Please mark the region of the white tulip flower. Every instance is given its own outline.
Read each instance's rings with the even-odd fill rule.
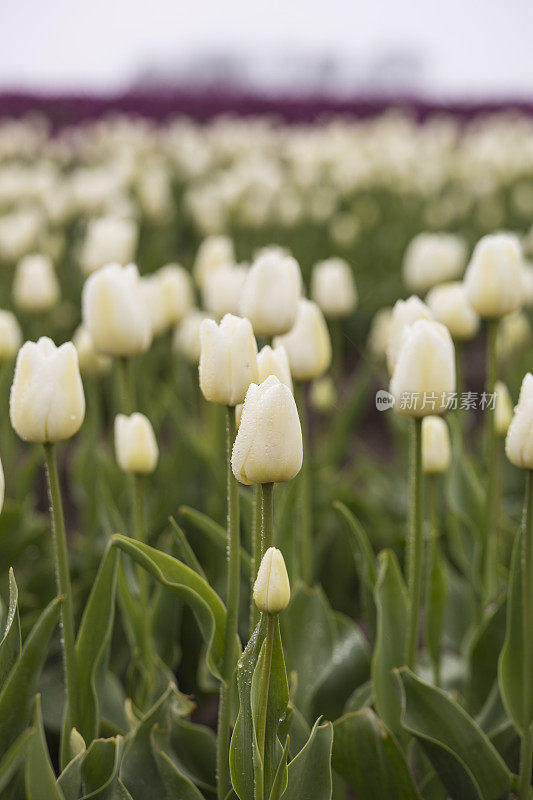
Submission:
[[[321,310],[316,303],[302,297],[298,304],[298,311],[294,326],[286,335],[274,337],[274,347],[282,345],[287,352],[292,376],[296,381],[307,381],[321,376],[329,367],[331,360],[331,342],[327,325]]]
[[[358,297],[354,277],[350,266],[346,260],[339,258],[331,258],[317,263],[313,269],[311,283],[311,297],[320,307],[327,318],[336,319],[349,317],[357,307]]]
[[[226,314],[218,326],[213,319],[205,319],[200,325],[200,336],[201,350],[199,366],[200,388],[205,398],[209,401],[228,406],[235,406],[243,402],[247,391],[251,383],[257,380],[258,371],[257,364],[257,347],[252,327],[248,319]]]
[[[290,584],[283,556],[279,549],[270,546],[265,553],[261,562],[253,590],[254,601],[261,612],[273,615],[280,613],[286,608],[290,600]]]
[[[454,340],[467,340],[476,335],[480,326],[480,318],[470,303],[463,282],[458,281],[440,284],[431,289],[426,298],[426,303],[436,320],[448,328]]]
[[[15,316],[12,312],[5,310],[0,310],[0,362],[9,361],[15,357],[22,343],[22,332],[19,324]]]
[[[115,216],[107,216],[89,220],[80,254],[80,265],[83,272],[87,275],[110,263],[127,264],[134,260],[136,251],[138,236],[138,226],[134,220]]]
[[[89,331],[84,325],[79,325],[74,334],[72,340],[78,354],[79,368],[82,376],[95,377],[103,375],[110,371],[112,363],[110,358],[99,353],[95,349]]]
[[[464,240],[455,234],[441,233],[429,233],[423,232],[414,237],[409,244],[404,256],[403,267],[403,279],[408,289],[414,292],[424,292],[439,283],[450,281],[461,276],[465,268],[467,252]]]
[[[299,300],[301,296],[302,284],[300,268],[296,260],[282,251],[274,249],[269,249],[261,254],[253,263],[248,273],[241,297],[240,309],[242,314],[250,320],[257,336],[270,337],[287,333],[293,328],[297,317]]]
[[[29,312],[41,312],[50,310],[58,303],[60,296],[60,287],[51,259],[43,254],[27,255],[17,264],[13,284],[13,299],[15,304],[19,309]]]
[[[513,406],[510,394],[506,385],[501,381],[496,381],[494,389],[495,393],[494,423],[496,432],[498,436],[506,436],[513,416]]]
[[[286,385],[293,392],[293,386],[288,357],[285,348],[281,345],[274,348],[267,345],[262,348],[257,357],[258,373],[258,381],[261,383],[267,379],[270,375],[276,376],[280,382]]]
[[[524,302],[525,286],[523,271],[523,260],[519,240],[513,233],[498,233],[485,236],[477,243],[465,275],[466,290],[471,304],[482,318],[500,318],[520,308]]]
[[[188,361],[192,364],[198,365],[200,358],[201,351],[200,334],[200,328],[203,321],[210,318],[208,314],[194,307],[188,312],[175,329],[173,336],[173,349],[182,355]]]
[[[202,293],[203,303],[207,311],[220,319],[226,314],[239,315],[242,294],[248,271],[243,265],[223,265],[211,273],[205,280]]]
[[[235,252],[233,242],[229,237],[221,235],[212,235],[203,240],[198,250],[193,270],[193,275],[197,285],[202,291],[209,276],[221,266],[235,264]]]
[[[389,336],[387,347],[387,364],[390,375],[392,374],[398,355],[403,333],[405,327],[412,324],[419,319],[432,320],[433,314],[426,304],[416,296],[413,295],[406,300],[398,300],[393,307],[390,321]]]
[[[451,446],[449,430],[447,423],[441,417],[431,415],[424,418],[422,424],[422,468],[424,473],[429,474],[438,474],[446,472],[450,466],[451,462]]]
[[[152,426],[146,415],[136,412],[128,416],[119,413],[115,418],[114,431],[115,451],[118,464],[123,472],[138,474],[152,473],[158,463],[159,451]]]
[[[533,469],[533,374],[527,373],[523,379],[518,402],[507,433],[505,448],[507,457],[515,466],[531,470]]]

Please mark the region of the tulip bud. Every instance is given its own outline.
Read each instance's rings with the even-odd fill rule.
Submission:
[[[209,275],[221,266],[235,263],[235,253],[233,243],[229,237],[214,235],[206,238],[201,244],[198,250],[193,271],[194,278],[198,286],[203,290]]]
[[[403,264],[403,279],[409,290],[416,292],[424,292],[437,284],[459,277],[464,271],[467,255],[465,242],[459,237],[453,234],[441,233],[420,233],[411,240],[405,253]]]
[[[298,311],[296,321],[289,333],[275,338],[273,343],[276,347],[281,345],[286,349],[293,378],[299,381],[311,380],[321,376],[329,367],[331,360],[331,343],[328,328],[321,310],[314,302],[301,297],[298,304]]]
[[[173,349],[182,355],[188,361],[192,364],[198,365],[200,358],[201,349],[200,340],[200,328],[203,321],[209,318],[209,315],[193,307],[186,315],[176,328],[173,337]]]
[[[184,267],[179,264],[171,263],[159,269],[157,273],[160,283],[165,311],[166,325],[169,327],[179,323],[192,308],[194,301],[194,293],[190,274]]]
[[[513,406],[510,394],[506,385],[501,381],[496,381],[495,386],[495,397],[494,420],[495,429],[498,436],[506,436],[513,416]]]
[[[12,312],[4,310],[0,310],[0,362],[10,361],[15,357],[22,343],[22,333],[16,317]]]
[[[330,376],[325,376],[312,382],[309,397],[311,406],[317,411],[321,413],[327,413],[333,410],[336,404],[337,399],[337,395],[334,382]]]
[[[499,233],[485,236],[476,245],[465,275],[465,284],[470,303],[482,318],[500,318],[522,306],[524,291],[523,276],[523,261],[519,241],[515,235],[507,233]]]
[[[479,330],[480,320],[478,314],[472,307],[467,296],[464,282],[451,282],[441,284],[431,289],[426,298],[426,302],[435,319],[445,325],[449,330],[454,340],[464,340],[472,338]]]
[[[49,310],[56,305],[60,297],[60,288],[50,257],[40,254],[25,256],[17,265],[13,285],[13,297],[15,305],[22,310],[30,312],[40,312]]]
[[[455,360],[453,343],[448,329],[440,323],[424,320],[418,320],[412,325],[405,327],[399,352],[390,385],[390,391],[395,398],[395,410],[402,415],[414,417],[421,417],[445,412],[450,399],[449,395],[455,392]]]
[[[389,337],[387,348],[387,364],[390,375],[392,375],[398,355],[402,338],[403,331],[406,326],[411,325],[419,319],[432,320],[433,316],[429,308],[417,296],[412,296],[406,300],[398,300],[393,307],[390,324]]]
[[[101,353],[112,356],[132,356],[141,354],[147,350],[151,342],[151,323],[137,267],[132,264],[122,267],[118,264],[109,264],[89,276],[84,285],[82,295],[82,313],[83,321],[91,336],[96,350]]]
[[[285,348],[280,346],[273,348],[267,345],[262,348],[257,357],[258,373],[258,380],[260,384],[267,379],[270,375],[276,376],[280,382],[286,385],[293,392],[293,386],[288,357]]]
[[[278,614],[286,608],[290,600],[290,584],[283,556],[280,550],[274,547],[269,547],[265,553],[262,559],[254,586],[253,593],[254,601],[261,612],[273,615]]]
[[[262,253],[253,263],[248,273],[242,294],[240,308],[243,315],[250,319],[256,335],[267,337],[286,333],[292,329],[297,317],[298,307],[302,284],[300,268],[295,259],[279,250],[271,249]]]
[[[245,266],[224,265],[211,273],[205,280],[202,295],[205,308],[217,318],[221,318],[227,313],[239,315],[240,301],[248,270]]]
[[[531,339],[532,331],[530,322],[527,314],[521,311],[516,311],[504,317],[499,323],[497,337],[497,348],[498,358],[502,360],[512,355],[528,344]]]
[[[136,412],[129,416],[118,414],[115,419],[114,428],[115,451],[118,464],[123,471],[129,473],[144,474],[153,472],[157,464],[159,451],[151,423],[145,415]]]
[[[80,371],[82,376],[97,377],[106,374],[111,369],[111,359],[96,352],[89,332],[84,325],[80,325],[74,333],[72,341],[77,351]]]
[[[377,359],[381,360],[386,358],[386,354],[392,327],[392,308],[386,307],[377,311],[372,320],[370,330],[368,335],[367,344],[371,354]]]
[[[533,377],[532,373],[527,373],[523,379],[518,402],[507,433],[505,448],[508,459],[517,466],[531,470],[533,466]]]
[[[205,319],[200,326],[200,336],[201,350],[199,368],[200,388],[205,398],[209,401],[228,406],[234,406],[242,402],[251,383],[257,379],[258,372],[257,363],[257,347],[250,321],[227,313],[218,326],[212,319]]]
[[[312,270],[311,291],[312,298],[320,307],[327,318],[338,319],[350,316],[357,306],[358,296],[352,271],[347,261],[340,258],[330,258],[316,264]]]
[[[79,430],[85,416],[85,401],[79,369],[77,352],[71,341],[57,347],[49,337],[42,337],[36,342],[26,342],[18,352],[10,399],[10,417],[12,426],[20,437],[24,440],[37,443],[51,443],[69,438]]]
[[[272,375],[260,384],[251,384],[246,395],[238,433],[234,443],[231,461],[233,472],[238,481],[245,484],[282,482],[290,480],[300,471],[303,457],[303,449],[301,427],[295,400],[289,388]]]
[[[422,426],[422,468],[424,473],[429,474],[438,474],[446,472],[451,463],[451,447],[449,431],[447,423],[440,416],[428,416],[423,419]]]
[[[114,216],[107,216],[91,220],[88,224],[80,255],[80,265],[83,272],[87,275],[110,263],[127,264],[134,260],[138,237],[138,226],[133,220]]]

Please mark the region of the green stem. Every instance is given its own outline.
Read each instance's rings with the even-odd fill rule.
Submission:
[[[533,471],[527,470],[526,494],[523,521],[522,581],[523,635],[523,663],[522,667],[523,685],[523,704],[524,718],[527,722],[528,728],[522,736],[520,762],[519,796],[520,800],[528,800],[530,794],[533,759],[533,728],[531,722],[533,715],[533,687],[531,679],[533,672]]]
[[[152,672],[152,652],[149,613],[147,613],[149,597],[148,577],[146,571],[138,564],[136,570],[139,593],[139,600],[140,608],[144,610],[141,616],[142,624],[142,640],[139,644],[149,677]],[[130,477],[132,501],[132,529],[134,538],[143,544],[146,540],[144,512],[144,498],[143,475],[133,473]]]
[[[124,414],[131,415],[135,410],[135,395],[132,371],[132,359],[127,357],[118,357],[115,361],[118,378],[118,384],[120,400],[120,405]]]
[[[303,581],[308,585],[312,584],[314,568],[312,533],[313,523],[312,493],[311,456],[310,450],[309,431],[307,414],[305,384],[300,383],[295,385],[295,394],[301,423],[303,443],[303,461],[302,468],[299,478],[300,502],[300,546],[295,558],[296,578],[301,565],[300,571]]]
[[[422,508],[422,418],[414,418],[411,422],[410,455],[410,518],[407,548],[407,582],[409,602],[409,611],[406,642],[406,664],[409,668],[414,669],[417,650],[422,588],[423,549]]]
[[[70,759],[69,735],[71,727],[79,727],[79,696],[77,658],[75,648],[75,633],[72,591],[69,570],[67,544],[63,511],[54,443],[45,443],[44,447],[48,487],[52,516],[52,528],[57,590],[58,594],[64,597],[61,609],[62,644],[67,696],[67,712],[69,716],[69,723],[61,742],[61,762],[64,766]]]
[[[260,483],[253,486],[253,503],[252,526],[252,553],[250,577],[250,625],[249,634],[251,635],[259,620],[259,612],[253,598],[253,590],[258,568],[261,558],[262,516],[262,487]]]
[[[343,340],[342,321],[339,319],[330,319],[330,331],[332,343],[332,363],[331,374],[338,392],[340,393],[343,369]]]
[[[227,472],[227,586],[226,597],[227,609],[222,680],[220,686],[217,749],[217,787],[219,800],[224,800],[230,788],[229,754],[230,728],[230,715],[231,709],[230,698],[235,666],[236,642],[238,631],[238,620],[240,577],[240,547],[238,486],[232,472],[231,461],[232,448],[235,436],[235,411],[233,407],[226,407],[226,450]]]
[[[438,515],[437,492],[437,479],[435,475],[429,475],[428,488],[428,499],[430,526],[431,526],[428,559],[427,579],[428,581],[426,596],[429,600],[431,589],[430,582],[432,574],[432,567],[436,563],[439,556],[439,534]],[[432,655],[434,674],[434,682],[436,686],[440,686],[440,680],[441,676],[440,641],[439,646]],[[425,607],[429,607],[429,601]],[[429,638],[427,635],[426,644]]]
[[[266,483],[262,485],[262,522],[261,539],[260,562],[268,549],[273,546],[273,497],[274,483]]]
[[[497,488],[498,478],[498,465],[497,438],[495,426],[495,414],[494,409],[486,409],[486,434],[488,471],[487,476],[487,491],[485,525],[484,557],[483,561],[484,571],[485,600],[490,601],[497,592],[497,576],[498,504]],[[497,375],[497,343],[498,319],[488,321],[487,332],[487,357],[486,392],[489,397],[494,394]]]
[[[275,625],[275,617],[268,614],[267,623],[267,630],[265,640],[265,652],[262,670],[260,680],[257,717],[257,740],[259,755],[263,766],[265,761],[264,753],[265,747],[266,727],[271,670]],[[256,792],[256,800],[263,797],[265,793],[262,786],[260,792]]]

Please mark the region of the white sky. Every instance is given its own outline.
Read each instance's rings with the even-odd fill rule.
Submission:
[[[0,0],[0,88],[11,88],[116,90],[126,86],[130,77],[143,67],[170,63],[195,52],[245,52],[267,57],[280,52],[333,53],[350,58],[366,58],[390,48],[412,49],[424,59],[426,91],[463,97],[488,96],[533,97],[533,0],[319,0],[169,0]]]

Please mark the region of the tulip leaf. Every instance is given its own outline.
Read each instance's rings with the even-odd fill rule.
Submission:
[[[420,800],[420,795],[414,783],[404,754],[396,740],[371,709],[367,708],[360,711],[349,713],[334,722],[334,735],[332,759],[332,766],[345,780],[360,800]]]
[[[486,735],[469,715],[443,691],[420,680],[408,669],[404,667],[395,674],[402,700],[402,726],[416,739],[452,798],[459,800],[499,800],[507,795],[511,788],[511,775],[506,765]]]
[[[480,624],[476,628],[469,642],[468,654],[469,666],[469,679],[468,686],[469,712],[474,715],[478,713],[487,699],[498,678],[498,664],[505,638],[506,610],[505,600],[500,600],[486,610]]]
[[[173,714],[171,718],[171,724],[165,749],[166,753],[180,773],[200,788],[212,792],[216,792],[216,737],[211,729],[203,725],[193,723],[184,716]],[[161,735],[156,739],[153,734],[153,741],[163,750],[163,739]]]
[[[214,676],[220,678],[224,653],[224,635],[226,619],[226,611],[222,600],[206,581],[189,567],[173,557],[143,543],[138,542],[121,535],[113,537],[113,543],[130,556],[150,573],[159,582],[179,596],[191,606],[207,646],[207,663]]]
[[[165,788],[169,796],[179,798],[182,800],[203,800],[203,796],[200,791],[189,778],[184,775],[177,767],[171,758],[163,748],[158,745],[156,736],[157,732],[157,726],[152,735],[152,749],[160,777]]]
[[[320,725],[318,720],[312,729],[309,739],[293,760],[289,762],[287,773],[287,788],[282,796],[282,800],[330,800],[332,793],[331,757],[332,753],[333,727],[330,721]]]
[[[0,760],[0,794],[3,792],[23,762],[26,752],[27,745],[34,732],[34,728],[27,728],[14,742]]]
[[[375,561],[375,556],[369,539],[361,523],[345,504],[336,500],[333,504],[334,509],[337,510],[346,522],[346,528],[350,535],[350,541],[356,560],[359,564],[360,574],[369,589],[373,592],[376,584],[377,577]]]
[[[39,694],[35,698],[33,726],[33,733],[27,745],[27,754],[25,770],[26,800],[64,800],[63,794],[56,782],[54,771],[51,762],[46,743],[42,719]]]
[[[81,779],[83,790],[82,800],[118,800],[129,796],[119,780],[119,772],[124,743],[121,737],[94,740],[83,756],[81,764]]]
[[[371,670],[376,708],[386,726],[398,736],[401,731],[400,715],[401,707],[392,670],[403,665],[405,661],[406,623],[408,611],[408,601],[405,586],[396,557],[392,551],[386,550],[379,554],[379,568],[375,591],[375,598],[377,610],[377,629],[376,642],[372,659]]]
[[[47,654],[47,645],[51,635],[58,622],[61,601],[56,597],[43,611],[36,622],[23,647],[21,655],[11,671],[0,693],[0,753],[5,753],[9,747],[22,732],[29,723],[34,697],[37,690],[38,679]]]
[[[211,543],[225,553],[227,545],[227,534],[225,529],[218,523],[202,512],[187,506],[181,506],[179,510],[181,516],[193,523],[198,530],[205,534]],[[241,546],[240,551],[241,565],[243,569],[243,575],[245,578],[250,575],[251,567],[251,558],[248,552]]]
[[[449,582],[446,563],[438,539],[433,537],[428,547],[428,558],[426,592],[425,629],[425,641],[431,659],[436,671],[440,662],[444,616],[445,609],[449,593]]]
[[[9,601],[3,635],[0,641],[0,690],[1,690],[10,672],[21,653],[21,636],[18,603],[18,589],[12,568],[9,569]]]
[[[208,579],[202,567],[189,543],[185,534],[181,527],[176,522],[172,516],[169,520],[175,537],[176,545],[180,559],[201,576],[205,579]]]

